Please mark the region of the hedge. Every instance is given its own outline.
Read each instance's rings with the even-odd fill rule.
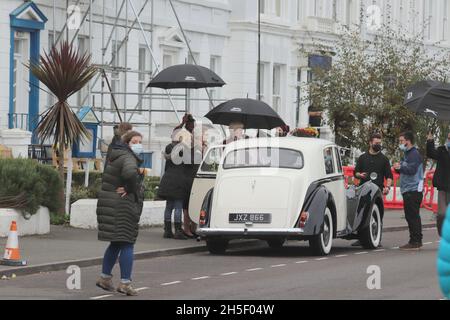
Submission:
[[[54,168],[40,164],[33,160],[25,159],[0,159],[0,208],[15,208],[32,215],[36,213],[40,206],[45,206],[52,212],[57,212],[63,204],[61,200],[62,183],[58,173]]]

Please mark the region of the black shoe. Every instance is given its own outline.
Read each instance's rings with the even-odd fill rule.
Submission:
[[[165,221],[164,224],[164,233],[163,238],[174,238],[174,235],[172,231],[172,226],[171,221]]]
[[[186,240],[188,239],[184,233],[181,226],[181,223],[175,223],[175,230],[174,239],[181,240]]]

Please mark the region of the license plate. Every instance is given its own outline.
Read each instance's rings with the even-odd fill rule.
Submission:
[[[248,222],[266,224],[271,223],[271,214],[266,214],[246,213],[230,213],[229,216],[229,223],[244,223]]]

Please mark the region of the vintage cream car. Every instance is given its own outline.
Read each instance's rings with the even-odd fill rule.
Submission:
[[[346,189],[339,150],[332,142],[311,138],[285,137],[287,138],[264,138],[240,140],[227,145],[214,147],[209,150],[199,170],[193,185],[190,208],[191,218],[198,223],[199,227],[197,231],[201,238],[205,239],[210,252],[217,255],[226,251],[229,240],[236,239],[249,238],[266,240],[270,247],[281,247],[286,239],[307,240],[314,253],[318,255],[326,255],[330,253],[334,238],[359,239],[364,247],[371,249],[377,248],[381,240],[384,209],[381,192],[377,186],[371,182],[365,183],[361,187]]]

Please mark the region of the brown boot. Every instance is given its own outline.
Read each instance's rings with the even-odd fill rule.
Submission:
[[[419,251],[422,246],[422,244],[420,243],[409,243],[399,248],[400,250],[409,251]]]
[[[100,277],[98,281],[97,279],[96,286],[106,291],[113,292],[115,289],[113,285],[112,278],[108,278]]]
[[[124,294],[128,296],[136,296],[138,295],[138,291],[135,290],[131,285],[131,283],[120,283],[119,287],[117,288],[117,292]]]

